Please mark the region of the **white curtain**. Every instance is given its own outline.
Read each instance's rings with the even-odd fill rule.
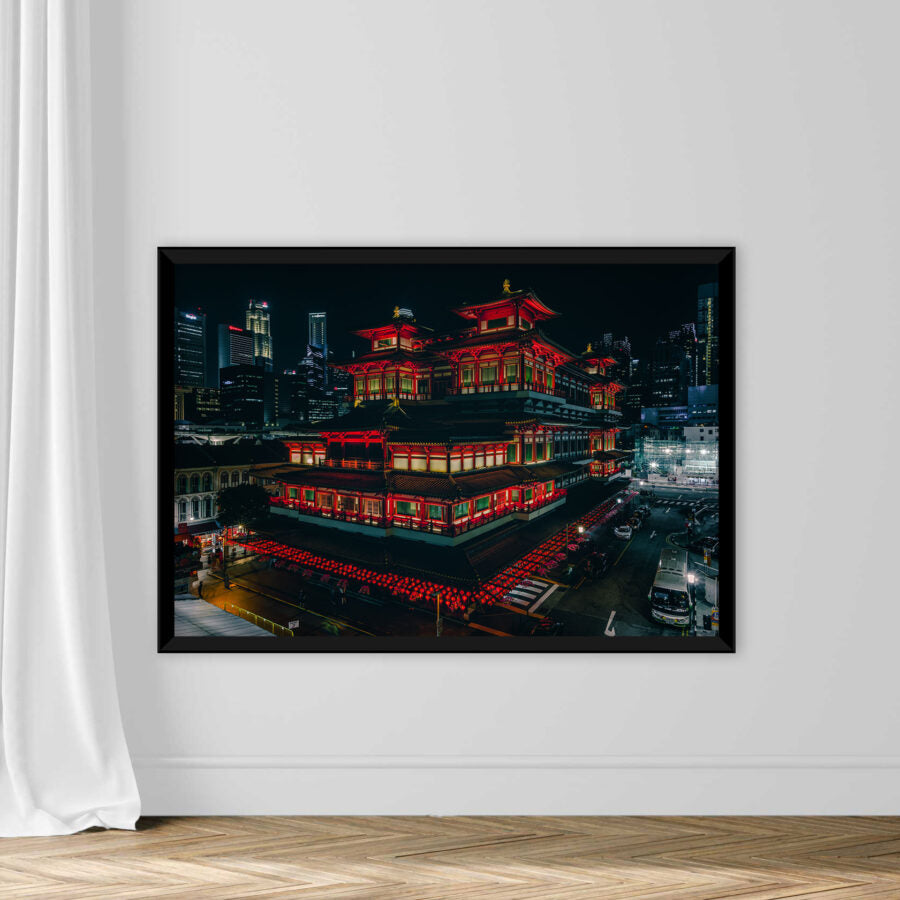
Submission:
[[[133,828],[139,812],[139,800],[121,724],[114,676],[99,516],[91,257],[88,0],[0,0],[0,357],[0,836],[65,834],[93,826]]]

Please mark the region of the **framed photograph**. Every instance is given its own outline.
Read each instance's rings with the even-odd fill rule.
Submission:
[[[158,252],[159,340],[159,650],[167,652],[460,652],[733,652],[735,645],[735,253],[733,248],[161,248]]]

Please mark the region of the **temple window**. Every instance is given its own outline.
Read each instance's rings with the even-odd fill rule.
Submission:
[[[516,382],[518,379],[518,363],[506,363],[504,367],[504,378],[506,382]]]
[[[373,343],[373,349],[376,350],[387,349],[396,345],[397,339],[394,335],[389,337],[377,338]]]
[[[400,379],[400,389],[402,392],[411,393],[413,392],[413,378],[411,375],[403,374]]]
[[[403,454],[393,453],[393,469],[408,470],[409,468],[409,459],[408,454],[404,453]]]
[[[453,506],[453,516],[455,521],[467,517],[469,513],[469,504],[468,501],[456,504]]]
[[[456,453],[451,455],[450,460],[450,472],[458,472],[462,469],[460,453]]]
[[[491,504],[491,499],[489,495],[484,497],[480,497],[475,500],[475,512],[481,512],[489,509]]]
[[[355,512],[357,508],[357,499],[355,496],[343,495],[338,495],[338,508],[344,511]]]
[[[417,504],[409,501],[397,501],[395,505],[396,514],[408,516],[415,516],[417,512]]]
[[[475,454],[474,465],[477,468],[481,468],[485,467],[485,454],[483,450],[480,450]]]
[[[524,462],[529,463],[533,461],[533,444],[527,441],[524,445]]]
[[[534,494],[533,489],[529,488],[524,491],[524,499],[526,503],[531,502],[533,498]]]
[[[474,380],[474,366],[464,366],[461,370],[461,383],[464,385],[471,385]]]
[[[298,499],[298,489],[294,487],[288,488],[288,499]]]
[[[410,469],[414,471],[427,471],[427,457],[423,454],[413,454],[410,458]]]
[[[516,443],[511,443],[507,445],[506,459],[507,463],[514,463],[518,461],[518,448]]]
[[[429,384],[428,379],[422,378],[417,380],[417,394],[424,394],[428,393],[429,389]]]
[[[364,512],[366,516],[374,518],[380,518],[381,514],[381,501],[376,499],[364,499]]]
[[[438,472],[442,472],[446,473],[448,469],[448,463],[447,456],[443,455],[431,455],[429,462],[429,467],[431,471]]]
[[[362,396],[365,392],[365,377],[356,377],[354,382],[355,386],[355,396]]]
[[[311,504],[315,502],[315,491],[311,489],[304,489],[302,495],[304,502]]]
[[[542,442],[540,442],[535,444],[535,457],[537,461],[542,461],[545,457],[545,444]]]
[[[333,508],[333,495],[329,493],[318,494],[318,505],[320,508],[329,510]]]
[[[532,366],[526,363],[524,370],[525,375],[524,379],[526,384],[531,384],[533,380],[533,371]]]
[[[463,465],[463,470],[470,470],[474,468],[474,454],[468,451],[463,457],[462,461]]]
[[[483,365],[480,370],[480,379],[482,384],[493,384],[497,382],[497,378],[498,368],[496,362],[489,365]]]
[[[444,508],[439,505],[433,505],[429,504],[427,507],[427,517],[431,520],[443,521],[444,517]]]
[[[368,381],[368,389],[369,393],[376,393],[380,391],[381,384],[381,380],[380,376],[369,376]]]

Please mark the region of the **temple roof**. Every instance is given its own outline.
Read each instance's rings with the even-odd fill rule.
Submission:
[[[572,352],[556,341],[539,328],[535,328],[525,331],[514,330],[493,332],[471,336],[462,336],[449,342],[433,345],[437,352],[447,352],[493,344],[523,344],[536,343],[543,344],[550,348],[566,361],[574,360],[576,356]]]
[[[469,302],[452,309],[460,316],[471,319],[480,319],[490,312],[506,307],[515,307],[527,310],[534,321],[557,317],[558,313],[543,303],[533,290],[506,290],[499,298],[483,301]],[[507,282],[504,288],[508,288]]]

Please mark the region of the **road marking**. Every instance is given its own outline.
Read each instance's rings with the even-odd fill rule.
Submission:
[[[615,630],[612,626],[613,620],[616,614],[616,610],[612,610],[610,614],[604,633],[607,636],[611,637],[615,637]]]
[[[633,536],[628,542],[621,552],[613,565],[616,566],[634,539]]]
[[[553,592],[557,590],[557,586],[553,585],[550,589],[537,600],[528,610],[529,614],[533,614],[549,597]]]

